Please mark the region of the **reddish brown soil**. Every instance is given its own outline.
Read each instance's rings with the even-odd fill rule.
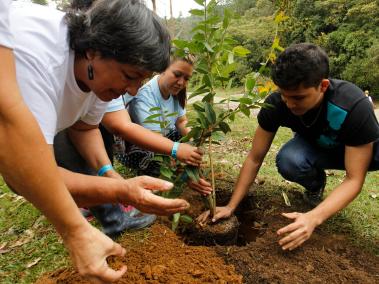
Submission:
[[[122,262],[128,266],[128,272],[119,283],[292,283],[379,283],[379,258],[365,252],[353,246],[344,235],[327,234],[324,225],[317,228],[310,239],[301,247],[291,252],[283,252],[277,244],[276,230],[289,223],[280,213],[296,210],[300,212],[308,210],[302,205],[300,193],[288,194],[293,205],[289,210],[285,205],[281,196],[276,197],[270,196],[251,197],[250,203],[257,206],[245,210],[249,217],[243,216],[246,220],[254,217],[256,230],[251,231],[258,238],[244,246],[217,246],[213,247],[195,246],[188,246],[167,228],[161,220],[150,229],[147,237],[127,235],[120,242],[128,249],[127,256],[122,260],[112,260],[112,267],[118,267]],[[87,283],[71,269],[62,269],[41,278],[37,283]],[[199,210],[204,205],[198,203],[192,207],[191,214]],[[191,203],[199,199],[190,194]]]
[[[118,283],[170,283],[174,284],[181,283],[242,283],[242,277],[235,272],[233,265],[226,265],[223,259],[217,255],[215,251],[211,248],[203,247],[191,247],[186,245],[168,228],[160,224],[155,224],[149,231],[148,235],[144,240],[142,235],[133,237],[125,236],[119,241],[127,250],[127,254],[125,258],[121,260],[112,260],[111,267],[120,267],[121,263],[127,264],[128,271],[125,275]],[[71,269],[63,269],[52,273],[40,279],[37,283],[42,284],[63,283],[89,283]]]

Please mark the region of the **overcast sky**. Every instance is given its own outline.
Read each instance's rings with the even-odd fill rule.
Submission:
[[[189,16],[188,10],[199,8],[202,7],[198,5],[195,1],[191,0],[172,0],[172,4],[173,14],[174,17],[178,17],[181,11],[183,17],[185,17]],[[156,0],[157,14],[163,18],[164,18],[166,15],[168,19],[170,16],[170,0]],[[146,3],[148,7],[152,9],[152,1],[150,0],[145,0]]]

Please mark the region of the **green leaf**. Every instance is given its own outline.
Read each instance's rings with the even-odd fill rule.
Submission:
[[[191,14],[196,16],[200,16],[200,17],[204,16],[204,11],[199,9],[192,9],[188,12]]]
[[[243,114],[248,117],[250,116],[250,109],[243,105],[240,105],[240,109]]]
[[[228,84],[226,88],[229,89],[231,89],[234,79],[235,78],[230,78],[230,81],[229,79]]]
[[[209,92],[209,88],[207,86],[203,85],[201,87],[193,92],[189,95],[188,100],[198,95],[202,94],[207,93]]]
[[[231,131],[231,130],[230,126],[225,122],[223,121],[219,123],[219,126],[223,132],[224,133],[226,134]]]
[[[232,123],[235,119],[235,113],[232,113],[229,117],[230,121],[232,121]]]
[[[172,43],[177,47],[181,49],[185,49],[183,48],[188,47],[189,43],[190,42],[183,40],[179,39],[176,39],[172,40]]]
[[[245,97],[243,97],[239,99],[239,101],[240,103],[249,105],[252,104],[252,99]]]
[[[194,70],[197,72],[203,74],[208,74],[209,72],[209,71],[200,67],[198,67]]]
[[[205,116],[202,112],[197,112],[198,118],[203,129],[204,127],[205,129],[209,127],[209,125],[208,121]]]
[[[223,28],[225,29],[229,26],[232,15],[229,9],[224,9],[224,15],[223,24]]]
[[[191,217],[188,215],[184,214],[180,216],[180,221],[182,221],[184,223],[192,223],[193,221],[192,217]]]
[[[254,89],[256,83],[255,79],[251,77],[247,77],[246,79],[245,86],[246,90],[250,92],[251,91]]]
[[[177,116],[178,114],[178,112],[173,112],[166,115],[166,117],[168,117]]]
[[[212,86],[211,80],[208,74],[207,74],[203,76],[203,80],[202,81],[205,86],[211,88]]]
[[[203,32],[199,32],[195,34],[192,38],[192,40],[201,42],[205,41],[205,36]]]
[[[229,52],[228,55],[228,63],[230,64],[234,63],[234,53],[233,52]]]
[[[210,102],[214,97],[214,96],[212,93],[208,93],[207,95],[203,97],[202,102]]]
[[[188,142],[191,138],[195,137],[193,138],[197,138],[199,137],[201,133],[201,129],[197,127],[193,127],[187,135],[180,140],[182,142]]]
[[[194,109],[201,112],[205,112],[205,110],[202,103],[201,102],[197,102],[193,104]]]
[[[221,71],[222,78],[223,77],[229,79],[229,77],[230,73],[234,72],[236,69],[238,65],[237,62],[234,62],[234,63],[226,65]]]
[[[182,214],[178,212],[178,213],[173,214],[173,218],[171,228],[172,226],[172,231],[174,231],[175,232],[179,224],[179,220],[181,215]]]
[[[241,57],[246,57],[247,54],[250,54],[250,51],[242,46],[237,46],[233,48],[233,53],[238,56]]]
[[[207,6],[207,10],[209,14],[213,14],[212,13],[214,9],[217,5],[217,4],[216,0],[211,0],[208,4]]]
[[[163,162],[163,157],[159,155],[154,155],[153,159],[152,160],[160,162]]]
[[[151,112],[155,111],[159,111],[162,109],[159,107],[152,107],[154,108],[150,108],[149,111]]]
[[[196,3],[202,6],[204,6],[204,0],[194,0]]]
[[[161,167],[160,170],[160,174],[165,177],[169,179],[171,179],[172,175],[173,175],[173,173],[169,168],[165,167]]]
[[[216,120],[216,114],[214,110],[212,105],[210,103],[206,102],[205,104],[204,102],[204,105],[206,116],[210,124],[215,124]]]
[[[147,117],[144,121],[145,122],[149,120],[153,120],[154,119],[162,116],[162,114],[160,113],[156,114],[154,114]]]
[[[200,32],[198,31],[205,32],[206,30],[206,26],[203,24],[199,24],[191,30],[191,33],[195,33],[196,31]]]
[[[199,169],[197,167],[191,166],[187,166],[186,165],[185,170],[189,178],[194,181],[198,182],[200,178],[199,173]]]
[[[215,143],[224,139],[224,136],[219,132],[214,132],[211,134],[212,138],[212,142]]]
[[[212,53],[214,52],[214,51],[210,45],[208,44],[210,43],[205,42],[204,45],[207,50]]]
[[[161,124],[161,121],[151,120],[145,120],[144,123],[147,124]]]

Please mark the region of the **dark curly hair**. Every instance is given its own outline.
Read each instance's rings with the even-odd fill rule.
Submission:
[[[126,63],[139,66],[150,71],[161,72],[167,68],[170,60],[170,37],[168,31],[159,18],[140,1],[136,0],[100,0],[94,1],[74,0],[71,5],[72,9],[67,12],[66,19],[68,25],[70,42],[70,46],[78,55],[85,56],[87,50],[91,50],[99,52],[103,58],[113,59],[121,63]]]
[[[318,46],[310,43],[301,43],[292,45],[279,55],[275,63],[272,67],[272,73],[271,73],[273,81],[279,88],[286,90],[296,89],[301,86],[308,88],[309,87],[318,87],[322,80],[329,78],[329,60],[325,51]]]

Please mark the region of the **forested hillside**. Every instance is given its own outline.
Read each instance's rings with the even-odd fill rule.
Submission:
[[[236,72],[236,78],[242,78],[246,74],[258,70],[260,63],[264,60],[271,45],[275,31],[274,16],[280,8],[290,17],[282,26],[280,32],[281,46],[286,47],[292,43],[305,42],[311,42],[321,45],[330,56],[331,72],[331,77],[352,81],[365,90],[369,90],[371,95],[379,99],[379,1],[375,0],[282,0],[278,1],[272,0],[223,0],[222,5],[234,12],[236,17],[233,21],[229,32],[238,42],[251,51],[246,60],[240,62],[240,65]],[[172,35],[188,39],[191,35],[190,31],[196,21],[196,15],[188,18],[180,18],[170,22],[169,26],[174,28]]]

